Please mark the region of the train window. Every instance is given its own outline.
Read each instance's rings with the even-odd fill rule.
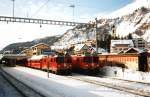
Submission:
[[[92,57],[85,57],[84,56],[83,61],[88,63],[92,63]]]
[[[57,57],[56,60],[57,63],[64,63],[64,57]]]

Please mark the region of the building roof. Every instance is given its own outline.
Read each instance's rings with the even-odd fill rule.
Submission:
[[[143,52],[143,51],[137,48],[130,48],[126,51],[124,52],[127,53],[139,53]]]
[[[2,58],[15,59],[24,59],[28,57],[24,54],[4,54]]]
[[[128,45],[132,47],[134,47],[134,44],[132,40],[111,40],[111,45],[112,47],[118,45],[119,44],[124,45]]]
[[[27,51],[30,51],[31,49],[32,48],[28,48],[21,51],[21,53],[23,53]]]
[[[43,43],[39,43],[33,46],[31,46],[31,48],[34,47],[36,47],[40,45],[44,45],[50,47],[48,44]]]
[[[98,48],[98,52],[99,54],[102,53],[107,53],[107,51],[106,50],[102,48]],[[95,47],[91,47],[95,50],[96,52],[96,48]]]
[[[62,49],[67,49],[67,46],[51,46],[52,51],[53,50]]]
[[[75,51],[79,51],[85,46],[89,47],[85,44],[76,44],[74,49]]]
[[[33,56],[29,59],[35,60],[39,60],[48,55],[35,55]]]

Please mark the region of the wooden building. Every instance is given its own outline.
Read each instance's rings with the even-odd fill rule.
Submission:
[[[21,54],[25,54],[29,57],[32,57],[34,55],[40,55],[45,53],[43,52],[50,52],[51,49],[50,46],[44,43],[41,43],[37,44],[33,46],[28,49],[23,50],[21,53]]]
[[[148,57],[148,53],[146,52],[143,52],[139,53],[128,53],[124,54],[126,53],[120,54],[107,54],[99,55],[100,66],[101,65],[112,66],[116,66],[129,69],[136,71],[142,71],[146,72],[144,71],[149,71],[150,69],[149,70],[150,64],[149,66],[150,62],[150,57]]]
[[[21,52],[21,54],[25,54],[26,56],[30,58],[31,56],[32,58],[33,52],[32,54],[32,49],[30,48],[28,49],[26,49]]]
[[[131,40],[111,40],[110,51],[112,53],[118,53],[123,50],[124,51],[128,50],[129,48],[133,48],[134,46],[133,41]]]
[[[40,55],[44,53],[46,51],[50,51],[50,46],[44,43],[41,43],[37,44],[31,47],[32,50],[32,54],[35,55]]]
[[[74,48],[75,55],[76,54],[84,54],[88,52],[90,48],[90,46],[88,46],[85,44],[76,44]]]

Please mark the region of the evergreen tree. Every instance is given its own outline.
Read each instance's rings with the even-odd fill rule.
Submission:
[[[127,37],[127,39],[133,39],[132,34],[130,32]]]

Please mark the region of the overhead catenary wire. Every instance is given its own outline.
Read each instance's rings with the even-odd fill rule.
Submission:
[[[40,12],[41,9],[46,5],[47,5],[50,0],[48,0],[40,6],[30,17],[31,18]],[[17,32],[21,29],[23,29],[21,28],[25,25],[23,24],[19,27],[20,28],[16,30]],[[27,11],[27,16],[29,19],[29,15]],[[42,27],[40,23],[40,29]]]
[[[43,5],[39,7],[39,9],[35,11],[36,12],[32,14],[31,17],[31,18],[40,12],[41,9],[46,5],[47,5],[50,0],[48,0],[44,3],[43,4]]]

